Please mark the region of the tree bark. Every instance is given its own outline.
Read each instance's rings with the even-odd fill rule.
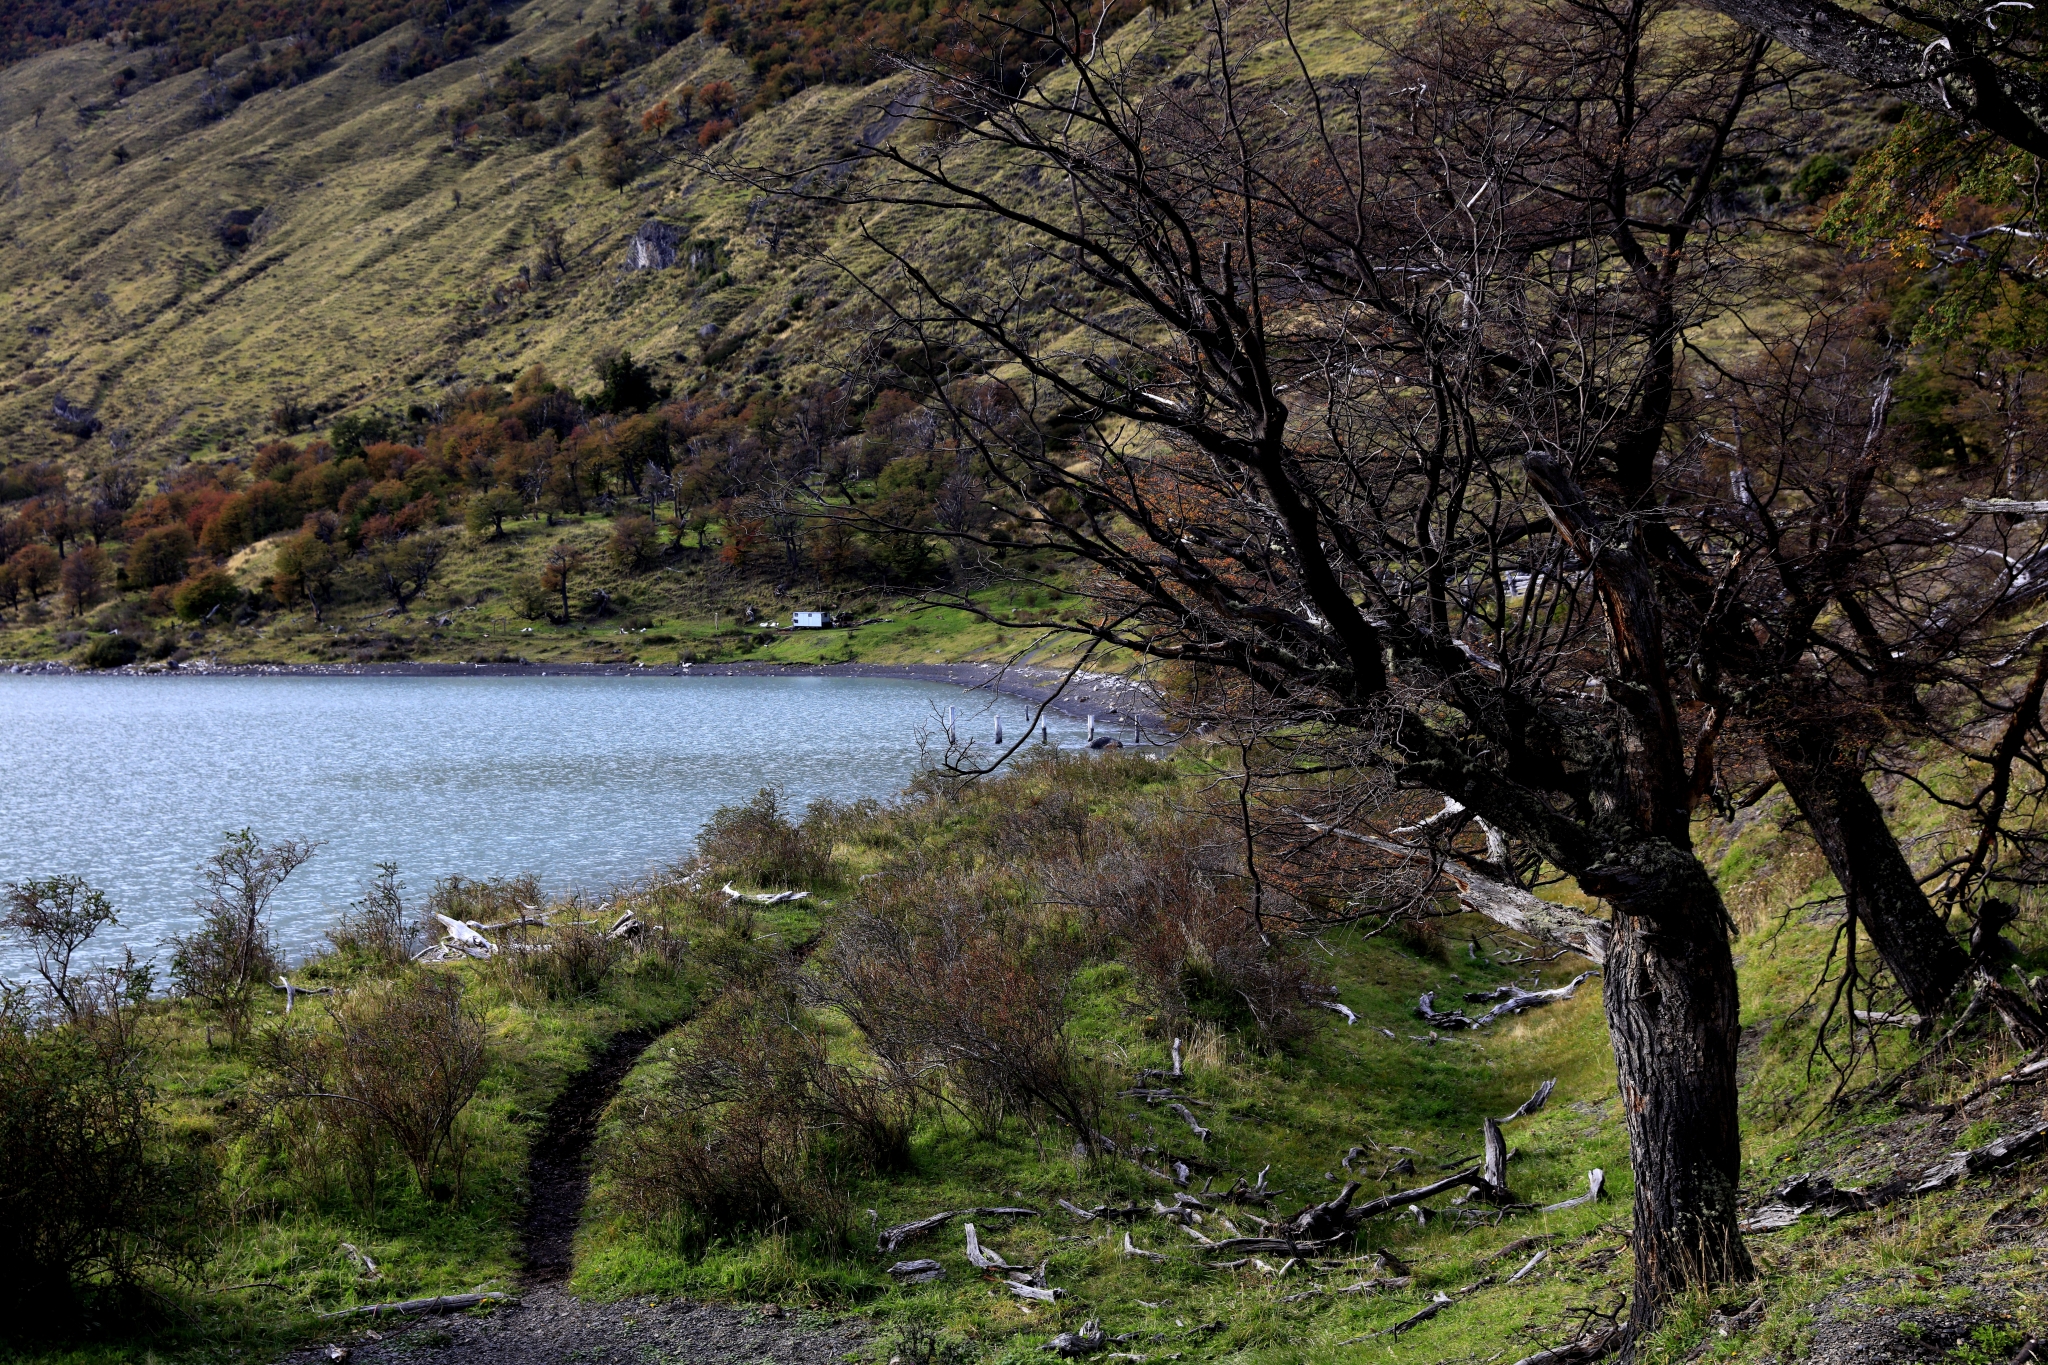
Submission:
[[[1693,853],[1659,842],[1639,850],[1625,892],[1600,875],[1586,888],[1606,893],[1615,909],[1603,991],[1635,1175],[1633,1246],[1636,1268],[1629,1333],[1635,1341],[1654,1328],[1661,1305],[1686,1287],[1750,1279],[1754,1270],[1739,1233],[1740,1136],[1737,1103],[1736,1052],[1740,1034],[1737,983],[1719,893]]]
[[[1969,973],[1969,960],[1932,907],[1891,832],[1883,812],[1864,783],[1860,765],[1850,762],[1838,738],[1821,726],[1803,726],[1767,739],[1767,750],[1773,769],[1802,813],[1844,893],[1847,906],[1891,970],[1916,1011],[1928,1019],[1939,1013]]]

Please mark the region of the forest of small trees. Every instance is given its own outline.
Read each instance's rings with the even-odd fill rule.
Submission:
[[[816,386],[789,398],[765,393],[745,400],[668,398],[628,353],[600,357],[600,388],[580,400],[535,368],[509,387],[482,385],[453,394],[438,418],[410,423],[375,413],[336,420],[325,439],[271,439],[247,458],[187,463],[147,481],[128,465],[110,462],[80,487],[49,463],[9,466],[0,476],[0,612],[30,621],[77,616],[110,597],[126,596],[154,618],[231,620],[242,611],[302,607],[320,618],[332,602],[383,598],[402,610],[426,587],[451,536],[494,542],[525,523],[609,517],[614,568],[635,574],[678,563],[714,565],[740,578],[790,586],[843,584],[918,589],[947,576],[956,560],[932,534],[983,527],[989,514],[963,451],[944,448],[919,396],[904,388],[870,386],[859,402],[849,387]],[[223,567],[239,549],[280,536],[274,571],[252,594]],[[546,613],[566,622],[581,610],[558,581],[542,594],[562,599]],[[878,383],[916,381],[889,366]],[[873,524],[854,524],[843,514],[858,505]]]

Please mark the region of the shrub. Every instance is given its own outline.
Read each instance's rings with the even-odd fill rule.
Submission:
[[[1810,157],[1792,179],[1790,189],[1808,202],[1817,202],[1841,189],[1848,181],[1853,170],[1850,164],[1831,154],[1823,152]]]
[[[148,1269],[191,1275],[205,1262],[212,1174],[195,1155],[175,1153],[166,1143],[142,1050],[131,1028],[64,1025],[38,1030],[15,997],[12,1007],[0,1008],[0,1324],[0,1336],[30,1325],[61,1326],[94,1292],[132,1292]]]
[[[1077,936],[1026,917],[1014,901],[983,888],[962,887],[958,876],[915,877],[897,874],[869,883],[862,902],[835,934],[824,960],[822,997],[849,1017],[899,1086],[926,1086],[941,1075],[951,1097],[987,1132],[1011,1117],[1048,1113],[1092,1148],[1097,1142],[1103,1080],[1095,1063],[1079,1051],[1069,1033],[1068,989],[1083,952]]]
[[[609,557],[616,568],[635,573],[655,560],[659,547],[658,535],[653,521],[645,515],[629,514],[616,519],[608,548]]]
[[[1229,1028],[1258,1050],[1274,1050],[1296,1042],[1311,1030],[1307,1001],[1320,980],[1310,964],[1279,934],[1263,934],[1251,911],[1242,879],[1206,865],[1202,851],[1228,841],[1226,832],[1194,822],[1162,821],[1131,837],[1116,838],[1097,859],[1060,866],[1049,876],[1050,890],[1062,902],[1084,907],[1094,939],[1132,968],[1157,1012],[1171,1021],[1204,1022]]]
[[[199,867],[207,891],[195,905],[202,924],[189,934],[171,936],[173,980],[181,994],[199,1000],[221,1016],[236,1043],[243,1039],[257,994],[268,991],[270,979],[279,969],[268,925],[268,904],[287,877],[315,851],[310,842],[287,840],[263,846],[249,829],[228,834],[220,850]]]
[[[205,620],[221,607],[231,607],[240,601],[243,595],[231,576],[223,570],[214,568],[203,570],[180,583],[172,594],[172,607],[180,618],[190,621]]]
[[[641,1110],[606,1146],[602,1159],[612,1176],[609,1198],[649,1223],[668,1223],[693,1249],[716,1237],[781,1227],[810,1233],[827,1251],[843,1250],[852,1228],[846,1189],[861,1174],[905,1167],[913,1111],[906,1093],[880,1078],[858,1074],[827,1060],[826,1042],[789,992],[772,988],[726,995],[671,1046],[668,1070]]]
[[[763,885],[811,881],[826,877],[830,866],[829,849],[807,829],[791,823],[782,813],[779,796],[773,789],[764,787],[746,805],[719,807],[701,832],[698,842],[700,855],[729,876],[750,878]]]
[[[131,636],[107,634],[94,637],[76,657],[76,662],[88,668],[101,669],[121,667],[134,662],[141,652],[140,643]]]
[[[407,962],[420,945],[425,933],[419,922],[408,923],[395,862],[378,863],[377,873],[361,898],[351,904],[327,937],[339,953],[383,967],[393,967]]]
[[[79,876],[57,876],[6,885],[5,891],[6,909],[0,916],[0,930],[29,950],[38,974],[66,1019],[77,1021],[83,1003],[74,992],[71,965],[76,953],[102,928],[119,923],[115,910],[105,895]]]
[[[462,982],[448,975],[416,971],[394,981],[361,986],[329,998],[326,1029],[304,1024],[276,1029],[264,1036],[260,1055],[266,1076],[257,1094],[259,1112],[290,1130],[301,1117],[313,1120],[306,1132],[340,1142],[359,1198],[374,1206],[380,1165],[388,1142],[404,1154],[420,1193],[431,1195],[443,1164],[454,1165],[458,1190],[465,1144],[457,1122],[479,1088],[489,1061],[482,1017],[464,1004]]]

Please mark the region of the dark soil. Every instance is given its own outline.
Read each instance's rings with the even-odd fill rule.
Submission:
[[[663,1030],[647,1027],[615,1034],[588,1067],[576,1075],[552,1103],[529,1157],[529,1197],[523,1233],[527,1285],[564,1281],[572,1268],[573,1242],[587,1196],[589,1156],[600,1116],[639,1057]]]

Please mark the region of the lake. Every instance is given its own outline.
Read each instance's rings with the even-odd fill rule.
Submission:
[[[105,948],[169,958],[160,941],[191,926],[198,864],[230,829],[319,841],[319,851],[280,890],[272,919],[280,944],[295,957],[316,945],[340,907],[356,897],[379,861],[396,861],[410,904],[421,904],[436,877],[538,874],[549,891],[600,890],[685,858],[709,814],[773,785],[798,809],[817,796],[886,798],[900,792],[919,766],[919,736],[937,734],[945,707],[958,706],[961,735],[988,736],[990,695],[921,681],[849,677],[213,677],[0,676],[0,883],[62,873],[82,874],[110,895],[123,920]],[[1030,714],[1025,703],[1002,697],[993,707],[1012,739]],[[1047,713],[1054,743],[1076,744],[1085,736],[1081,723]],[[0,948],[0,976],[21,977],[26,957]]]

